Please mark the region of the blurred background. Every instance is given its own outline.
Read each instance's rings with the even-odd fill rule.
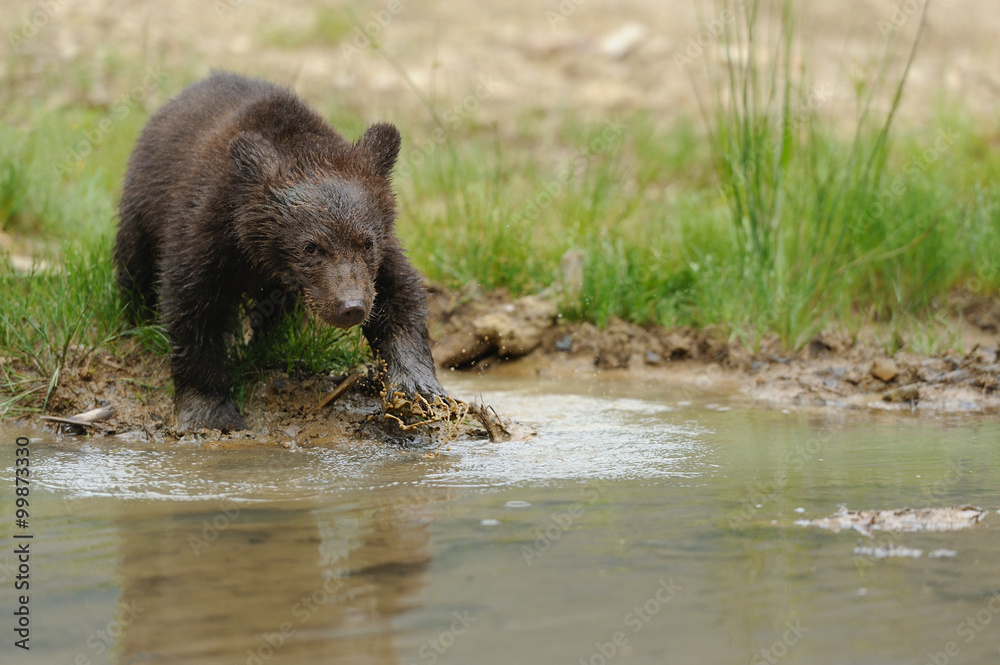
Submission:
[[[567,251],[584,258],[582,281],[560,305],[564,315],[603,325],[615,317],[641,324],[720,326],[746,341],[777,332],[785,345],[800,349],[819,329],[842,327],[855,336],[871,323],[895,325],[884,344],[891,353],[916,330],[926,352],[967,347],[953,318],[977,299],[992,298],[1000,285],[1000,203],[997,102],[1000,97],[1000,14],[980,0],[810,2],[729,0],[485,2],[381,0],[373,2],[218,0],[195,1],[7,0],[0,24],[5,43],[0,68],[0,241],[17,270],[59,261],[67,243],[101,252],[115,229],[114,209],[129,152],[149,114],[184,86],[220,68],[258,76],[293,88],[352,140],[376,119],[397,123],[405,139],[395,178],[401,204],[400,233],[418,267],[431,279],[452,288],[505,289],[515,296],[544,290],[563,278]]]
[[[400,120],[422,112],[417,90],[443,107],[474,93],[482,78],[497,83],[475,113],[477,122],[497,122],[510,130],[529,113],[557,119],[566,111],[591,119],[635,109],[650,110],[664,124],[698,112],[689,77],[702,69],[701,58],[717,62],[730,55],[723,40],[698,33],[726,10],[721,3],[702,0],[624,1],[476,2],[386,0],[382,2],[327,2],[288,0],[277,5],[256,0],[178,0],[174,2],[94,0],[7,1],[0,24],[6,42],[0,77],[5,103],[30,101],[52,107],[74,104],[106,107],[141,82],[147,65],[163,77],[144,105],[153,107],[186,83],[204,76],[213,68],[236,70],[290,85],[311,100],[354,108],[363,116]],[[981,0],[936,0],[930,8],[920,59],[914,65],[904,107],[907,115],[921,119],[941,101],[960,102],[971,112],[993,115],[1000,87],[998,70],[1000,16]],[[886,26],[897,24],[905,33],[915,30],[924,1],[850,0],[846,2],[804,2],[799,37],[808,47],[813,78],[839,96],[851,97],[851,77],[878,62]],[[678,68],[677,56],[695,61]]]

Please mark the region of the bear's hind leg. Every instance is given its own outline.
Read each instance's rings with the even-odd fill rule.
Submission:
[[[126,304],[128,317],[134,323],[138,324],[151,322],[155,317],[157,302],[156,285],[158,256],[156,250],[156,240],[144,227],[138,213],[129,211],[123,206],[113,255],[116,268],[116,280],[121,294]]]
[[[246,424],[230,397],[230,379],[226,364],[225,332],[231,329],[238,295],[232,281],[221,278],[214,270],[215,266],[197,266],[188,262],[173,266],[165,272],[162,286],[161,307],[166,321],[172,349],[171,361],[175,392],[174,398],[178,429],[187,431],[205,428],[226,431],[245,429]]]

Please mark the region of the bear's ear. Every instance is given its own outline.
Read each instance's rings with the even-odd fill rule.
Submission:
[[[401,136],[396,127],[390,123],[380,122],[369,127],[357,143],[355,149],[374,169],[377,174],[383,177],[388,177],[392,170],[397,160],[401,144]]]
[[[228,152],[241,179],[251,182],[265,182],[276,178],[278,171],[279,157],[272,144],[259,134],[255,132],[239,132],[229,141]]]

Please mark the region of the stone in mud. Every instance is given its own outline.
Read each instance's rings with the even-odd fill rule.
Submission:
[[[558,312],[556,303],[537,296],[527,296],[474,318],[463,330],[456,333],[436,351],[439,362],[443,367],[456,368],[467,367],[481,360],[495,355],[507,359],[522,357],[539,347],[546,332],[554,325]]]
[[[528,354],[540,345],[544,333],[554,322],[558,312],[555,303],[533,296],[528,296],[518,300],[499,311],[486,314],[472,321],[476,337],[494,347],[498,355],[503,358],[517,358]]]
[[[899,373],[896,363],[890,358],[876,358],[873,362],[871,372],[872,376],[881,381],[887,383],[893,380]]]

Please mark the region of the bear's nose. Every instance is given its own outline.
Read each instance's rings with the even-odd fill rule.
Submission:
[[[364,319],[366,315],[366,309],[363,302],[359,300],[349,300],[342,303],[337,310],[338,319],[342,322],[343,327],[347,328],[361,323]]]

